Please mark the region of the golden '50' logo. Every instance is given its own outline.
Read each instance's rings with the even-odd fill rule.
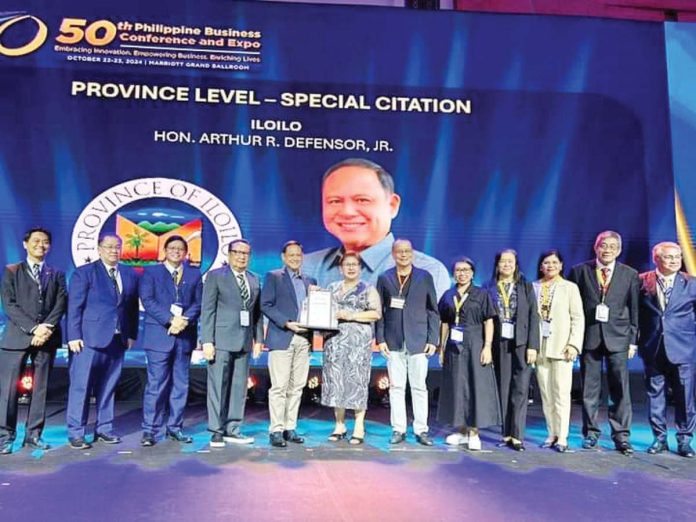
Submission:
[[[26,55],[36,51],[46,41],[48,34],[48,30],[46,24],[38,18],[30,15],[20,15],[9,18],[0,24],[0,55],[15,57]],[[27,43],[18,47],[6,47],[2,42],[2,34],[10,27],[26,19],[30,19],[36,24],[37,28],[35,36]]]

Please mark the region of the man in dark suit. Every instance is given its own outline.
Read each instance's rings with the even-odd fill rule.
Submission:
[[[677,429],[678,455],[692,459],[695,455],[690,443],[696,426],[696,406],[694,400],[694,374],[696,367],[696,279],[679,271],[682,264],[682,251],[678,244],[671,242],[662,242],[653,247],[653,259],[657,270],[641,274],[639,337],[639,353],[644,362],[646,389],[650,406],[649,422],[655,438],[648,450],[648,454],[657,454],[668,450],[666,414],[666,384],[672,389],[675,403],[675,418]]]
[[[184,263],[189,248],[183,237],[173,234],[164,243],[165,260],[161,264],[146,268],[140,282],[140,296],[145,312],[145,320],[142,344],[147,357],[148,380],[143,399],[143,435],[140,444],[145,447],[154,446],[163,427],[167,409],[166,437],[182,443],[191,443],[193,439],[183,432],[183,416],[188,394],[190,357],[197,340],[197,323],[200,315],[203,284],[200,271]]]
[[[246,398],[249,363],[249,353],[252,349],[254,358],[258,357],[263,347],[263,324],[260,308],[260,283],[258,277],[247,270],[251,254],[251,246],[247,240],[237,238],[228,245],[228,265],[209,272],[204,285],[201,316],[201,339],[204,355],[208,362],[207,396],[208,430],[212,432],[210,447],[224,447],[226,443],[245,444],[253,443],[253,438],[243,435],[240,429],[243,419]]]
[[[630,441],[630,430],[632,419],[632,412],[627,361],[635,355],[637,349],[638,319],[638,295],[639,281],[637,271],[616,261],[621,252],[622,244],[620,235],[613,231],[604,231],[597,235],[594,247],[596,258],[573,267],[568,279],[578,285],[582,298],[585,317],[585,332],[581,362],[581,371],[583,394],[583,449],[596,448],[601,431],[597,422],[601,391],[603,360],[607,365],[607,376],[611,402],[608,409],[608,416],[615,448],[626,456],[634,453]]]
[[[49,449],[49,445],[42,440],[41,436],[45,421],[45,409],[48,378],[57,347],[62,343],[60,323],[67,306],[67,297],[64,273],[45,264],[45,258],[51,248],[51,233],[43,228],[33,228],[24,235],[23,247],[28,252],[26,261],[7,266],[3,275],[1,293],[4,310],[8,320],[0,345],[0,454],[11,454],[16,433],[18,402],[17,383],[27,363],[27,359],[31,356],[34,370],[32,396],[27,419],[23,446],[43,450]]]
[[[410,384],[414,419],[413,426],[416,441],[427,446],[434,444],[428,433],[428,394],[426,383],[428,368],[428,358],[436,352],[439,336],[439,317],[435,287],[431,273],[413,266],[413,248],[410,241],[400,238],[393,243],[392,253],[396,267],[387,270],[379,276],[376,287],[382,303],[382,318],[376,323],[376,340],[382,353],[386,359],[390,383],[390,398],[392,434],[390,444],[397,444],[404,441],[407,425],[405,394],[407,381]]]
[[[70,380],[67,409],[67,420],[69,444],[72,449],[87,449],[92,446],[85,439],[90,396],[94,392],[97,410],[94,440],[110,444],[121,443],[121,438],[113,432],[115,389],[121,374],[125,351],[135,343],[138,330],[138,277],[131,268],[120,263],[121,241],[115,234],[106,234],[99,239],[98,248],[99,260],[79,267],[70,279],[68,305],[68,344],[70,352],[69,371]]]
[[[296,241],[289,241],[284,245],[281,256],[284,265],[283,269],[272,271],[267,274],[261,293],[261,310],[268,317],[269,321],[265,344],[270,351],[268,364],[271,383],[269,394],[269,405],[270,419],[269,434],[271,446],[284,448],[288,442],[303,443],[305,439],[296,433],[297,420],[302,394],[309,372],[309,355],[311,347],[312,332],[300,326],[300,314],[310,286],[316,284],[316,280],[301,273],[303,254],[302,246]]]

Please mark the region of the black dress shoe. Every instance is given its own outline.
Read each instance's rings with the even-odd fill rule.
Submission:
[[[365,436],[361,437],[354,435],[352,435],[349,440],[349,444],[354,445],[362,445],[364,442],[364,437]]]
[[[347,435],[347,432],[337,433],[339,432],[335,432],[330,435],[327,439],[330,442],[338,442],[345,439]]]
[[[304,437],[297,434],[295,430],[284,430],[283,433],[283,437],[286,441],[298,444],[303,444],[305,441]]]
[[[167,438],[174,441],[181,443],[188,444],[193,442],[192,436],[186,435],[181,429],[172,431],[167,429]]]
[[[425,446],[433,446],[434,443],[432,439],[429,435],[428,432],[422,432],[421,434],[417,434],[415,438],[416,438],[417,442]]]
[[[661,453],[669,450],[667,442],[657,439],[655,439],[651,445],[647,448],[647,453],[653,455]]]
[[[144,432],[140,441],[140,445],[143,447],[151,447],[153,446],[157,443],[153,434],[149,432]]]
[[[73,438],[69,439],[69,447],[72,449],[81,450],[85,450],[91,448],[92,446],[90,443],[86,442],[84,438],[81,437],[77,438]]]
[[[390,444],[394,445],[402,443],[405,439],[405,433],[402,433],[394,430],[389,441]]]
[[[558,444],[554,444],[554,446],[551,446],[559,453],[566,453],[568,450],[568,446],[566,445]]]
[[[271,446],[276,447],[283,448],[287,447],[287,443],[283,437],[283,433],[279,431],[270,433],[269,438]]]
[[[557,445],[557,438],[552,439],[554,440],[545,440],[540,446],[540,448],[544,449],[553,448]]]
[[[621,442],[616,442],[615,445],[616,450],[626,456],[631,456],[634,452],[634,450],[630,442],[626,441],[619,441]]]
[[[121,438],[115,435],[111,435],[100,433],[95,433],[94,442],[102,442],[106,444],[118,444],[122,442]]]
[[[582,443],[582,448],[585,449],[594,449],[597,447],[598,443],[598,439],[597,437],[592,435],[587,435],[584,439]]]
[[[680,456],[688,458],[694,458],[696,454],[688,442],[683,442],[685,443],[679,443],[677,452]]]
[[[32,449],[37,450],[49,450],[51,446],[43,441],[39,436],[31,436],[24,439],[22,446],[26,446]]]
[[[0,443],[0,455],[7,455],[12,453],[13,446],[14,440],[8,439]]]
[[[526,449],[523,442],[513,441],[511,440],[509,443],[509,447],[514,450],[519,452],[523,452],[527,450]]]

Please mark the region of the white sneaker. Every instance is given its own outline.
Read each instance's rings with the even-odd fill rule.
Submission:
[[[254,438],[237,433],[237,434],[228,435],[224,435],[223,438],[225,442],[236,444],[251,444],[254,442]]]
[[[470,435],[468,439],[468,449],[472,451],[480,451],[482,448],[482,446],[480,438],[478,435]]]
[[[469,439],[463,434],[459,432],[455,432],[447,436],[445,440],[445,443],[453,446],[466,445]]]

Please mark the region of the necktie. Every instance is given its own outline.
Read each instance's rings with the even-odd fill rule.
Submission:
[[[178,286],[179,281],[178,277],[179,275],[178,270],[175,269],[172,273],[173,283],[174,281],[175,286]]]
[[[34,263],[32,267],[32,274],[34,279],[38,286],[39,294],[41,294],[41,290],[42,290],[41,286],[40,275],[40,266],[38,263]]]
[[[664,299],[664,307],[666,308],[670,299],[673,288],[668,279],[662,279],[660,286],[662,290]]]
[[[246,307],[248,307],[250,298],[249,290],[245,279],[242,273],[237,275],[240,292],[241,297]]]
[[[607,267],[603,267],[602,269],[601,267],[602,282],[603,286],[606,286],[607,282],[608,282],[609,278],[610,269]]]
[[[114,288],[116,291],[117,295],[120,295],[120,293],[116,276],[116,269],[114,268],[110,268],[109,271],[109,277],[111,278]]]

